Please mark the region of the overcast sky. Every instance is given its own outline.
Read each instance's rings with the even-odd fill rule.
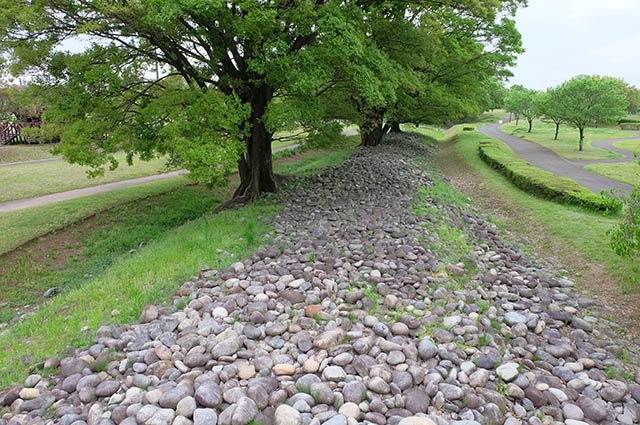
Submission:
[[[526,52],[519,57],[517,66],[513,70],[514,76],[508,84],[521,84],[532,89],[545,89],[552,86],[556,86],[576,75],[583,74],[595,74],[606,75],[622,78],[628,83],[640,88],[640,0],[529,0],[529,6],[518,11],[516,18],[516,25],[522,35],[523,43]]]

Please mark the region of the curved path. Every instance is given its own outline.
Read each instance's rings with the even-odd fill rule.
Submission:
[[[633,160],[633,155],[629,158],[610,160],[584,161],[570,161],[561,157],[554,152],[535,143],[506,134],[499,129],[499,123],[495,123],[477,129],[484,134],[502,141],[512,148],[516,155],[536,167],[551,172],[557,176],[570,178],[595,193],[616,188],[627,194],[631,192],[632,186],[608,178],[591,172],[585,169],[584,165],[591,163],[610,162],[628,162]],[[592,146],[604,149],[616,150],[625,155],[629,152],[613,147],[614,142],[631,139],[603,140],[599,145],[592,141]]]

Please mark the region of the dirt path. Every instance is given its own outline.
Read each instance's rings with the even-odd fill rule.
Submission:
[[[477,129],[484,134],[502,141],[512,148],[515,154],[535,167],[551,172],[558,176],[572,179],[584,187],[596,193],[613,189],[619,189],[627,194],[631,192],[632,186],[608,178],[591,172],[585,169],[584,165],[592,163],[611,162],[627,162],[634,159],[601,160],[595,161],[570,161],[561,157],[554,152],[533,142],[506,134],[499,129],[499,123],[495,123]],[[598,144],[592,141],[592,146],[604,149],[615,150],[625,154],[629,152],[613,147],[614,142],[630,139],[605,140]]]
[[[640,302],[638,294],[623,292],[617,280],[606,273],[603,266],[586,258],[561,239],[557,237],[527,209],[517,204],[487,184],[482,175],[475,171],[459,153],[455,142],[447,142],[439,144],[434,156],[436,163],[450,184],[471,198],[475,207],[484,213],[489,214],[508,225],[509,230],[534,251],[539,258],[545,259],[555,267],[579,271],[579,275],[574,276],[578,289],[602,299],[609,308],[608,315],[626,327],[636,338],[640,338]],[[550,253],[554,256],[549,258]]]

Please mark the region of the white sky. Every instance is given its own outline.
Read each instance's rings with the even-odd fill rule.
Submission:
[[[533,89],[543,89],[558,85],[574,76],[581,74],[599,74],[621,78],[630,84],[640,88],[640,0],[529,0],[529,6],[518,11],[516,18],[516,25],[522,35],[523,45],[527,51],[517,59],[517,65],[513,70],[514,76],[507,85],[520,84]]]

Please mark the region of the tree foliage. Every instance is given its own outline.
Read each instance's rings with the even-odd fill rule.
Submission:
[[[551,88],[544,92],[540,93],[537,99],[537,105],[538,111],[541,116],[554,122],[556,127],[554,140],[558,140],[559,129],[560,125],[564,122],[564,118],[560,93],[557,89]]]
[[[558,89],[558,97],[561,102],[562,115],[564,120],[578,128],[580,135],[579,150],[583,150],[584,130],[587,126],[593,126],[602,123],[611,123],[626,115],[627,102],[622,92],[624,82],[618,79],[593,75],[595,76],[577,76],[562,84]]]
[[[541,115],[539,100],[540,93],[538,91],[526,88],[522,86],[516,85],[511,88],[505,100],[505,103],[507,111],[515,113],[518,120],[522,116],[527,119],[529,126],[528,132],[532,132],[532,126],[533,120]]]
[[[419,2],[340,0],[251,0],[236,2],[208,0],[152,0],[106,1],[47,0],[23,1],[0,0],[0,52],[15,75],[26,73],[33,77],[46,104],[44,133],[61,138],[60,150],[68,160],[99,169],[118,166],[114,153],[122,151],[145,158],[166,154],[190,171],[195,180],[214,184],[221,181],[237,163],[241,182],[235,197],[251,200],[263,192],[275,191],[279,185],[271,165],[271,143],[276,132],[302,126],[313,139],[330,139],[340,132],[336,119],[349,119],[361,125],[364,135],[378,129],[385,118],[426,119],[476,108],[486,96],[482,87],[489,77],[504,75],[520,48],[520,36],[511,20],[497,16],[512,15],[525,0],[427,0]],[[80,37],[87,48],[78,53],[65,52],[61,46]],[[412,107],[425,111],[416,117]]]

